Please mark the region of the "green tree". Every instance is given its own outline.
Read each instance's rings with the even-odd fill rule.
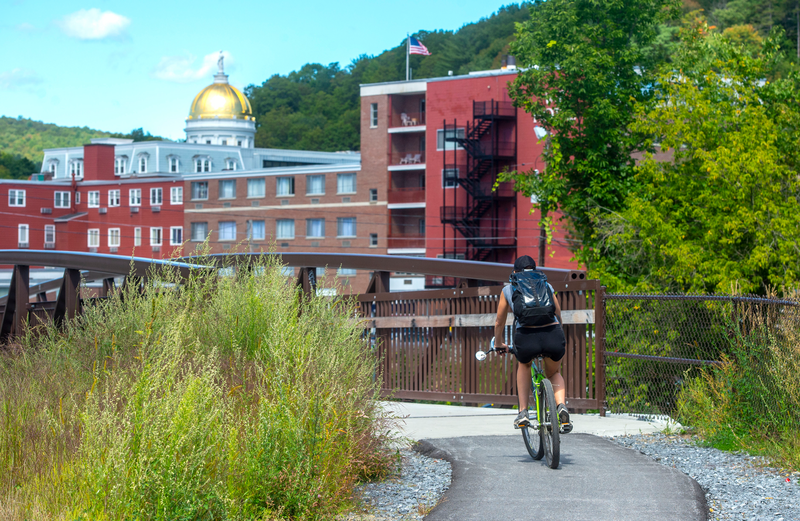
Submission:
[[[593,230],[589,215],[594,208],[621,209],[627,195],[634,187],[632,153],[640,145],[628,128],[636,105],[650,99],[655,69],[653,54],[646,49],[656,38],[660,22],[679,13],[679,4],[672,0],[549,0],[535,2],[530,9],[530,19],[517,26],[517,39],[510,47],[523,69],[509,89],[517,106],[524,108],[549,135],[544,155],[546,167],[543,172],[511,172],[501,177],[502,181],[513,180],[517,191],[536,196],[546,226],[553,227],[554,211],[561,210],[574,236],[586,246],[592,244]],[[579,242],[575,252],[580,260],[584,260]]]
[[[666,69],[659,78],[660,91],[654,105],[637,104],[633,131],[647,133],[674,157],[672,161],[660,161],[648,154],[637,168],[634,190],[621,211],[594,210],[596,248],[588,252],[593,273],[613,288],[665,291],[729,292],[733,285],[746,292],[764,292],[767,286],[778,288],[796,285],[800,277],[800,229],[796,226],[800,209],[796,138],[800,129],[800,76],[795,72],[769,82],[782,58],[777,47],[781,34],[768,38],[756,56],[700,23],[686,30],[675,68]]]
[[[0,179],[27,179],[30,175],[39,171],[38,165],[27,158],[18,154],[14,155],[0,151]]]

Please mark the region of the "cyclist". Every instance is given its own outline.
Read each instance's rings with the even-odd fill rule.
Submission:
[[[519,428],[530,425],[528,414],[528,401],[531,390],[531,366],[533,359],[543,355],[545,376],[550,380],[553,388],[562,432],[569,433],[573,428],[565,402],[565,382],[559,371],[560,361],[565,353],[565,338],[561,325],[561,311],[558,300],[554,298],[555,311],[552,323],[540,326],[521,326],[518,320],[513,335],[514,353],[518,361],[517,380],[519,407],[519,413],[514,422],[514,427]],[[503,341],[507,316],[512,307],[514,287],[509,284],[504,287],[499,300],[495,328],[495,344],[499,353],[505,353],[509,348]],[[536,263],[530,256],[524,255],[515,260],[513,272],[519,272],[536,269]],[[552,295],[552,286],[548,285]]]

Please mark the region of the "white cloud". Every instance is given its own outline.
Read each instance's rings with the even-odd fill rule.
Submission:
[[[16,68],[9,71],[0,72],[0,90],[14,91],[15,90],[21,90],[34,91],[35,87],[43,83],[43,79],[34,71],[29,69]]]
[[[99,40],[109,38],[120,38],[125,36],[127,28],[132,20],[124,16],[108,11],[101,11],[97,8],[78,10],[68,15],[56,22],[67,36],[83,40]]]
[[[196,67],[197,57],[190,54],[182,56],[168,56],[162,57],[159,63],[152,72],[153,76],[163,80],[180,83],[185,83],[201,79],[210,79],[217,71],[217,63],[219,56],[219,52],[214,52],[203,57],[200,64]],[[225,65],[226,71],[232,62],[230,53],[223,51]]]
[[[37,30],[37,28],[32,24],[27,22],[23,22],[23,23],[16,25],[16,29],[23,32],[33,32]]]

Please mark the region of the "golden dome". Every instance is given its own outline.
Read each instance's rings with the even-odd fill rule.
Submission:
[[[223,83],[215,77],[215,83],[205,88],[195,97],[190,109],[189,120],[208,119],[233,119],[254,120],[250,103],[240,91],[227,83],[227,77]]]

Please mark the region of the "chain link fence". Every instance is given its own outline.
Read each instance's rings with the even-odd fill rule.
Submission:
[[[710,295],[638,295],[606,294],[605,299],[605,327],[606,397],[608,409],[612,412],[648,415],[687,416],[687,412],[705,403],[714,411],[728,409],[733,416],[752,415],[755,423],[790,428],[800,422],[800,301],[792,299],[775,299],[752,296]]]

